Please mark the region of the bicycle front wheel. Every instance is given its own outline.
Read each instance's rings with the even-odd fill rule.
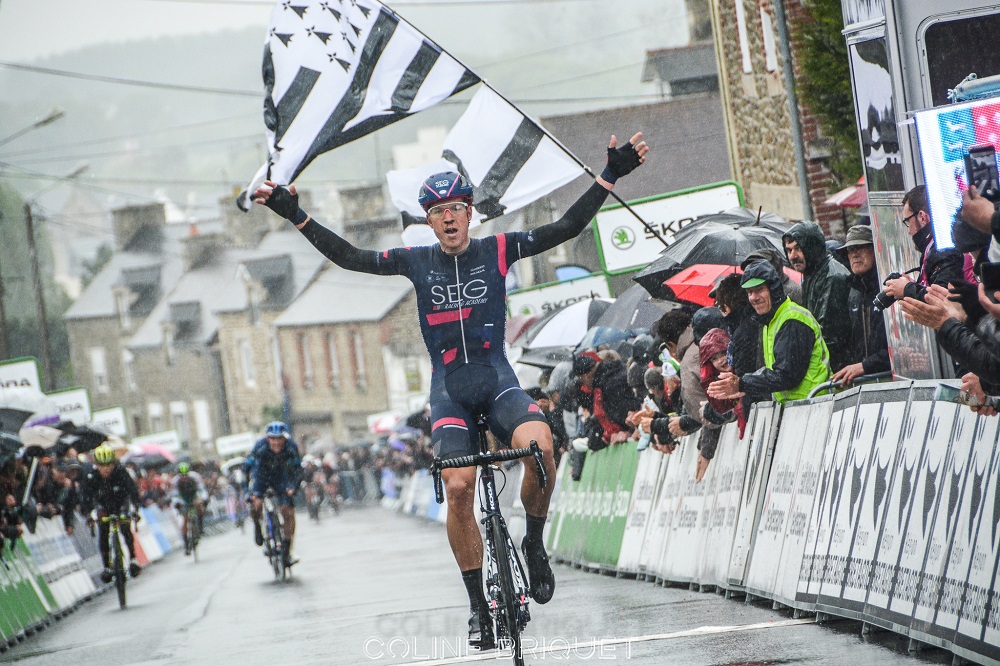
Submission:
[[[120,609],[126,609],[126,576],[123,551],[121,543],[121,538],[118,533],[114,533],[110,536],[113,540],[114,575],[115,583]]]
[[[488,523],[491,534],[491,542],[494,553],[494,563],[497,569],[499,592],[497,616],[498,642],[507,641],[512,649],[512,655],[515,666],[523,666],[524,662],[521,650],[520,628],[518,622],[518,602],[515,591],[513,574],[511,570],[511,557],[507,532],[500,516],[493,515]]]
[[[275,580],[282,580],[284,576],[283,555],[282,549],[283,543],[283,538],[280,521],[275,513],[270,516],[271,528],[271,540],[270,557]]]
[[[197,563],[197,548],[199,536],[198,531],[198,517],[196,512],[192,512],[188,515],[187,524],[187,532],[188,546],[190,549],[193,561]]]

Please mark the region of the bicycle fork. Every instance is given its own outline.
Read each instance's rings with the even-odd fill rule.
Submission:
[[[528,607],[527,578],[520,558],[507,529],[506,522],[501,513],[498,505],[494,474],[491,466],[487,465],[482,468],[480,481],[481,485],[480,505],[483,516],[481,523],[485,526],[487,565],[486,585],[488,594],[488,603],[495,618],[499,610],[500,596],[500,583],[498,571],[498,564],[495,560],[496,546],[494,542],[495,535],[489,527],[490,517],[497,516],[503,526],[503,538],[507,539],[507,550],[509,562],[509,568],[513,575],[515,591],[518,606],[517,619],[519,628],[523,630],[530,620],[530,612]]]

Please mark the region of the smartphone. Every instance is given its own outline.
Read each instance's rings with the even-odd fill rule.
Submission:
[[[1000,196],[1000,178],[997,165],[995,147],[990,144],[971,146],[965,157],[966,172],[968,184],[976,187],[979,194],[992,201],[997,201]]]
[[[989,262],[981,264],[980,268],[982,282],[988,294],[992,296],[993,291],[1000,291],[1000,262]]]

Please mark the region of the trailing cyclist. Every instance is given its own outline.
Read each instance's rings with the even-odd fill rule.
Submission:
[[[140,505],[140,498],[137,485],[123,465],[119,463],[112,448],[106,444],[102,444],[93,451],[94,466],[85,472],[80,489],[80,502],[81,510],[86,516],[96,511],[99,534],[98,543],[104,567],[101,577],[102,582],[109,583],[113,577],[109,540],[110,527],[108,523],[98,519],[106,516],[130,514],[136,522],[139,518],[138,509]],[[131,529],[122,529],[121,533],[124,537],[130,558],[130,575],[136,578],[142,571],[136,559],[133,535]]]
[[[265,427],[265,436],[256,443],[248,460],[250,464],[250,478],[251,514],[253,518],[255,544],[261,546],[265,543],[261,525],[263,509],[263,497],[268,489],[273,490],[283,521],[283,535],[282,550],[285,566],[289,567],[297,562],[290,557],[295,530],[294,496],[301,481],[301,461],[297,444],[291,439],[287,424],[275,420]]]
[[[380,252],[359,249],[313,220],[299,205],[296,188],[267,181],[254,192],[254,200],[292,222],[320,252],[342,268],[375,275],[404,275],[414,284],[421,331],[433,365],[430,395],[432,434],[436,455],[446,460],[479,452],[475,414],[487,415],[489,427],[499,441],[524,449],[535,440],[543,451],[548,482],[541,489],[536,466],[527,464],[520,495],[527,514],[527,533],[521,547],[527,564],[532,598],[542,605],[552,598],[555,582],[543,544],[542,534],[555,477],[551,432],[537,404],[521,388],[503,350],[506,321],[506,276],[516,261],[544,252],[582,233],[599,210],[617,180],[642,164],[649,149],[639,132],[622,148],[612,136],[605,170],[560,220],[529,231],[504,233],[473,239],[468,235],[475,190],[461,174],[450,172],[435,174],[424,182],[417,197],[439,242],[431,246],[398,248]],[[476,468],[443,469],[448,504],[447,527],[449,541],[470,598],[469,644],[485,649],[494,647],[494,636],[482,584],[483,547],[474,512]]]
[[[196,512],[198,520],[197,527],[197,534],[201,536],[203,529],[205,506],[208,496],[202,477],[197,472],[191,471],[189,463],[183,462],[178,465],[178,475],[173,479],[172,498],[176,507],[182,516],[182,531],[185,547],[185,555],[190,555],[195,544],[189,542],[188,533],[188,523],[189,509],[193,507]]]

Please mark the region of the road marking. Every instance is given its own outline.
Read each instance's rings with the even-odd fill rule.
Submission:
[[[816,623],[816,618],[801,618],[744,625],[722,626],[705,626],[683,631],[619,638],[599,639],[571,644],[563,641],[556,644],[523,650],[524,656],[540,656],[552,653],[576,653],[585,652],[592,653],[603,648],[610,646],[722,634],[788,627]],[[414,662],[404,662],[409,666],[437,666],[484,661],[494,661],[511,656],[498,650],[444,659],[436,659]]]

